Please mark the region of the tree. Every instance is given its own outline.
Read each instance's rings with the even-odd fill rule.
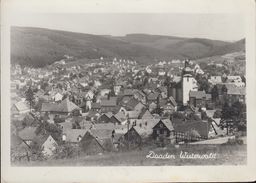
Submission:
[[[209,88],[210,88],[210,84],[209,84],[207,79],[202,77],[202,75],[198,74],[197,74],[195,79],[197,80],[199,87],[199,91],[203,91],[208,92]]]
[[[243,127],[241,128],[240,127],[244,125],[246,121],[244,118],[244,115],[243,115],[246,110],[246,106],[241,103],[242,102],[237,101],[231,106],[229,106],[226,102],[224,105],[222,109],[221,120],[221,126],[227,128],[227,134],[230,128],[233,129],[235,128],[239,130],[240,129],[243,129]]]
[[[34,106],[35,102],[34,92],[30,86],[28,89],[28,90],[25,91],[26,102],[27,101],[28,101],[30,105],[30,110],[32,110],[32,106]]]
[[[42,122],[37,128],[35,133],[38,135],[41,134],[48,134],[52,136],[57,142],[60,142],[61,140],[61,136],[62,132],[61,128],[54,124],[47,122]]]
[[[215,103],[216,101],[217,100],[219,96],[218,89],[216,85],[215,84],[211,91],[211,92],[212,99]]]
[[[222,108],[221,119],[226,120],[227,119],[231,119],[232,115],[231,113],[231,109],[227,102],[225,102]]]
[[[222,94],[227,93],[227,89],[228,90],[226,86],[227,85],[223,85],[221,89],[222,93]]]

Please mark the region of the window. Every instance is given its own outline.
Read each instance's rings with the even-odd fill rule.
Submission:
[[[167,130],[164,130],[164,136],[167,136]]]

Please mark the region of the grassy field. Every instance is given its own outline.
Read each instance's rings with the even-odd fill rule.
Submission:
[[[239,145],[241,146],[233,145],[234,146],[228,145],[184,145],[177,148],[172,147],[164,148],[159,148],[155,149],[145,148],[142,150],[135,150],[127,152],[106,153],[101,155],[97,155],[87,156],[86,155],[70,159],[49,160],[45,161],[41,161],[21,162],[15,163],[14,166],[171,166],[194,165],[242,165],[246,164],[246,145]],[[217,155],[215,159],[184,159],[180,158],[181,151],[191,153],[205,154],[216,153]],[[152,149],[156,154],[165,154],[174,155],[176,159],[151,159],[146,157]]]

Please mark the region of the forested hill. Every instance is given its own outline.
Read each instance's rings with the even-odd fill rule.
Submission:
[[[245,49],[245,39],[234,42],[229,42],[214,40],[195,38],[186,38],[169,36],[138,34],[131,34],[121,37],[86,34],[39,28],[23,27],[12,27],[11,32],[11,63],[18,63],[25,66],[40,67],[50,64],[63,58],[64,55],[69,55],[79,59],[83,58],[94,59],[102,57],[107,58],[112,58],[116,57],[134,59],[140,61],[140,59],[148,60],[148,62],[152,62],[156,59],[181,59],[188,58],[193,59],[225,54],[231,52],[240,51]]]

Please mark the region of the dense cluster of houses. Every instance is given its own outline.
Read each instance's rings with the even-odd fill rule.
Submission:
[[[22,128],[13,130],[12,148],[29,149],[31,143],[36,142],[41,147],[44,154],[50,156],[54,154],[56,147],[69,142],[75,147],[80,147],[84,152],[92,154],[107,151],[117,150],[123,147],[140,147],[148,143],[156,142],[173,144],[178,142],[181,136],[190,138],[194,137],[198,140],[207,139],[212,127],[210,122],[202,118],[201,111],[212,109],[216,101],[227,101],[231,103],[238,101],[245,103],[245,83],[240,76],[212,76],[208,77],[198,64],[194,64],[190,61],[159,62],[159,64],[143,66],[134,61],[115,58],[112,62],[102,61],[104,58],[89,64],[71,64],[61,61],[45,68],[22,68],[16,65],[12,67],[11,98],[12,104],[11,111],[12,121],[23,121],[28,118],[39,123],[48,123],[56,126],[61,132],[57,138],[46,132],[38,136],[37,125],[27,125]],[[211,92],[199,91],[198,83],[195,77],[196,73],[205,76],[211,88],[217,87],[218,96],[213,99]],[[32,87],[33,93],[33,101],[26,100],[25,91]],[[185,116],[194,115],[194,118],[183,118],[173,117],[174,112]]]

